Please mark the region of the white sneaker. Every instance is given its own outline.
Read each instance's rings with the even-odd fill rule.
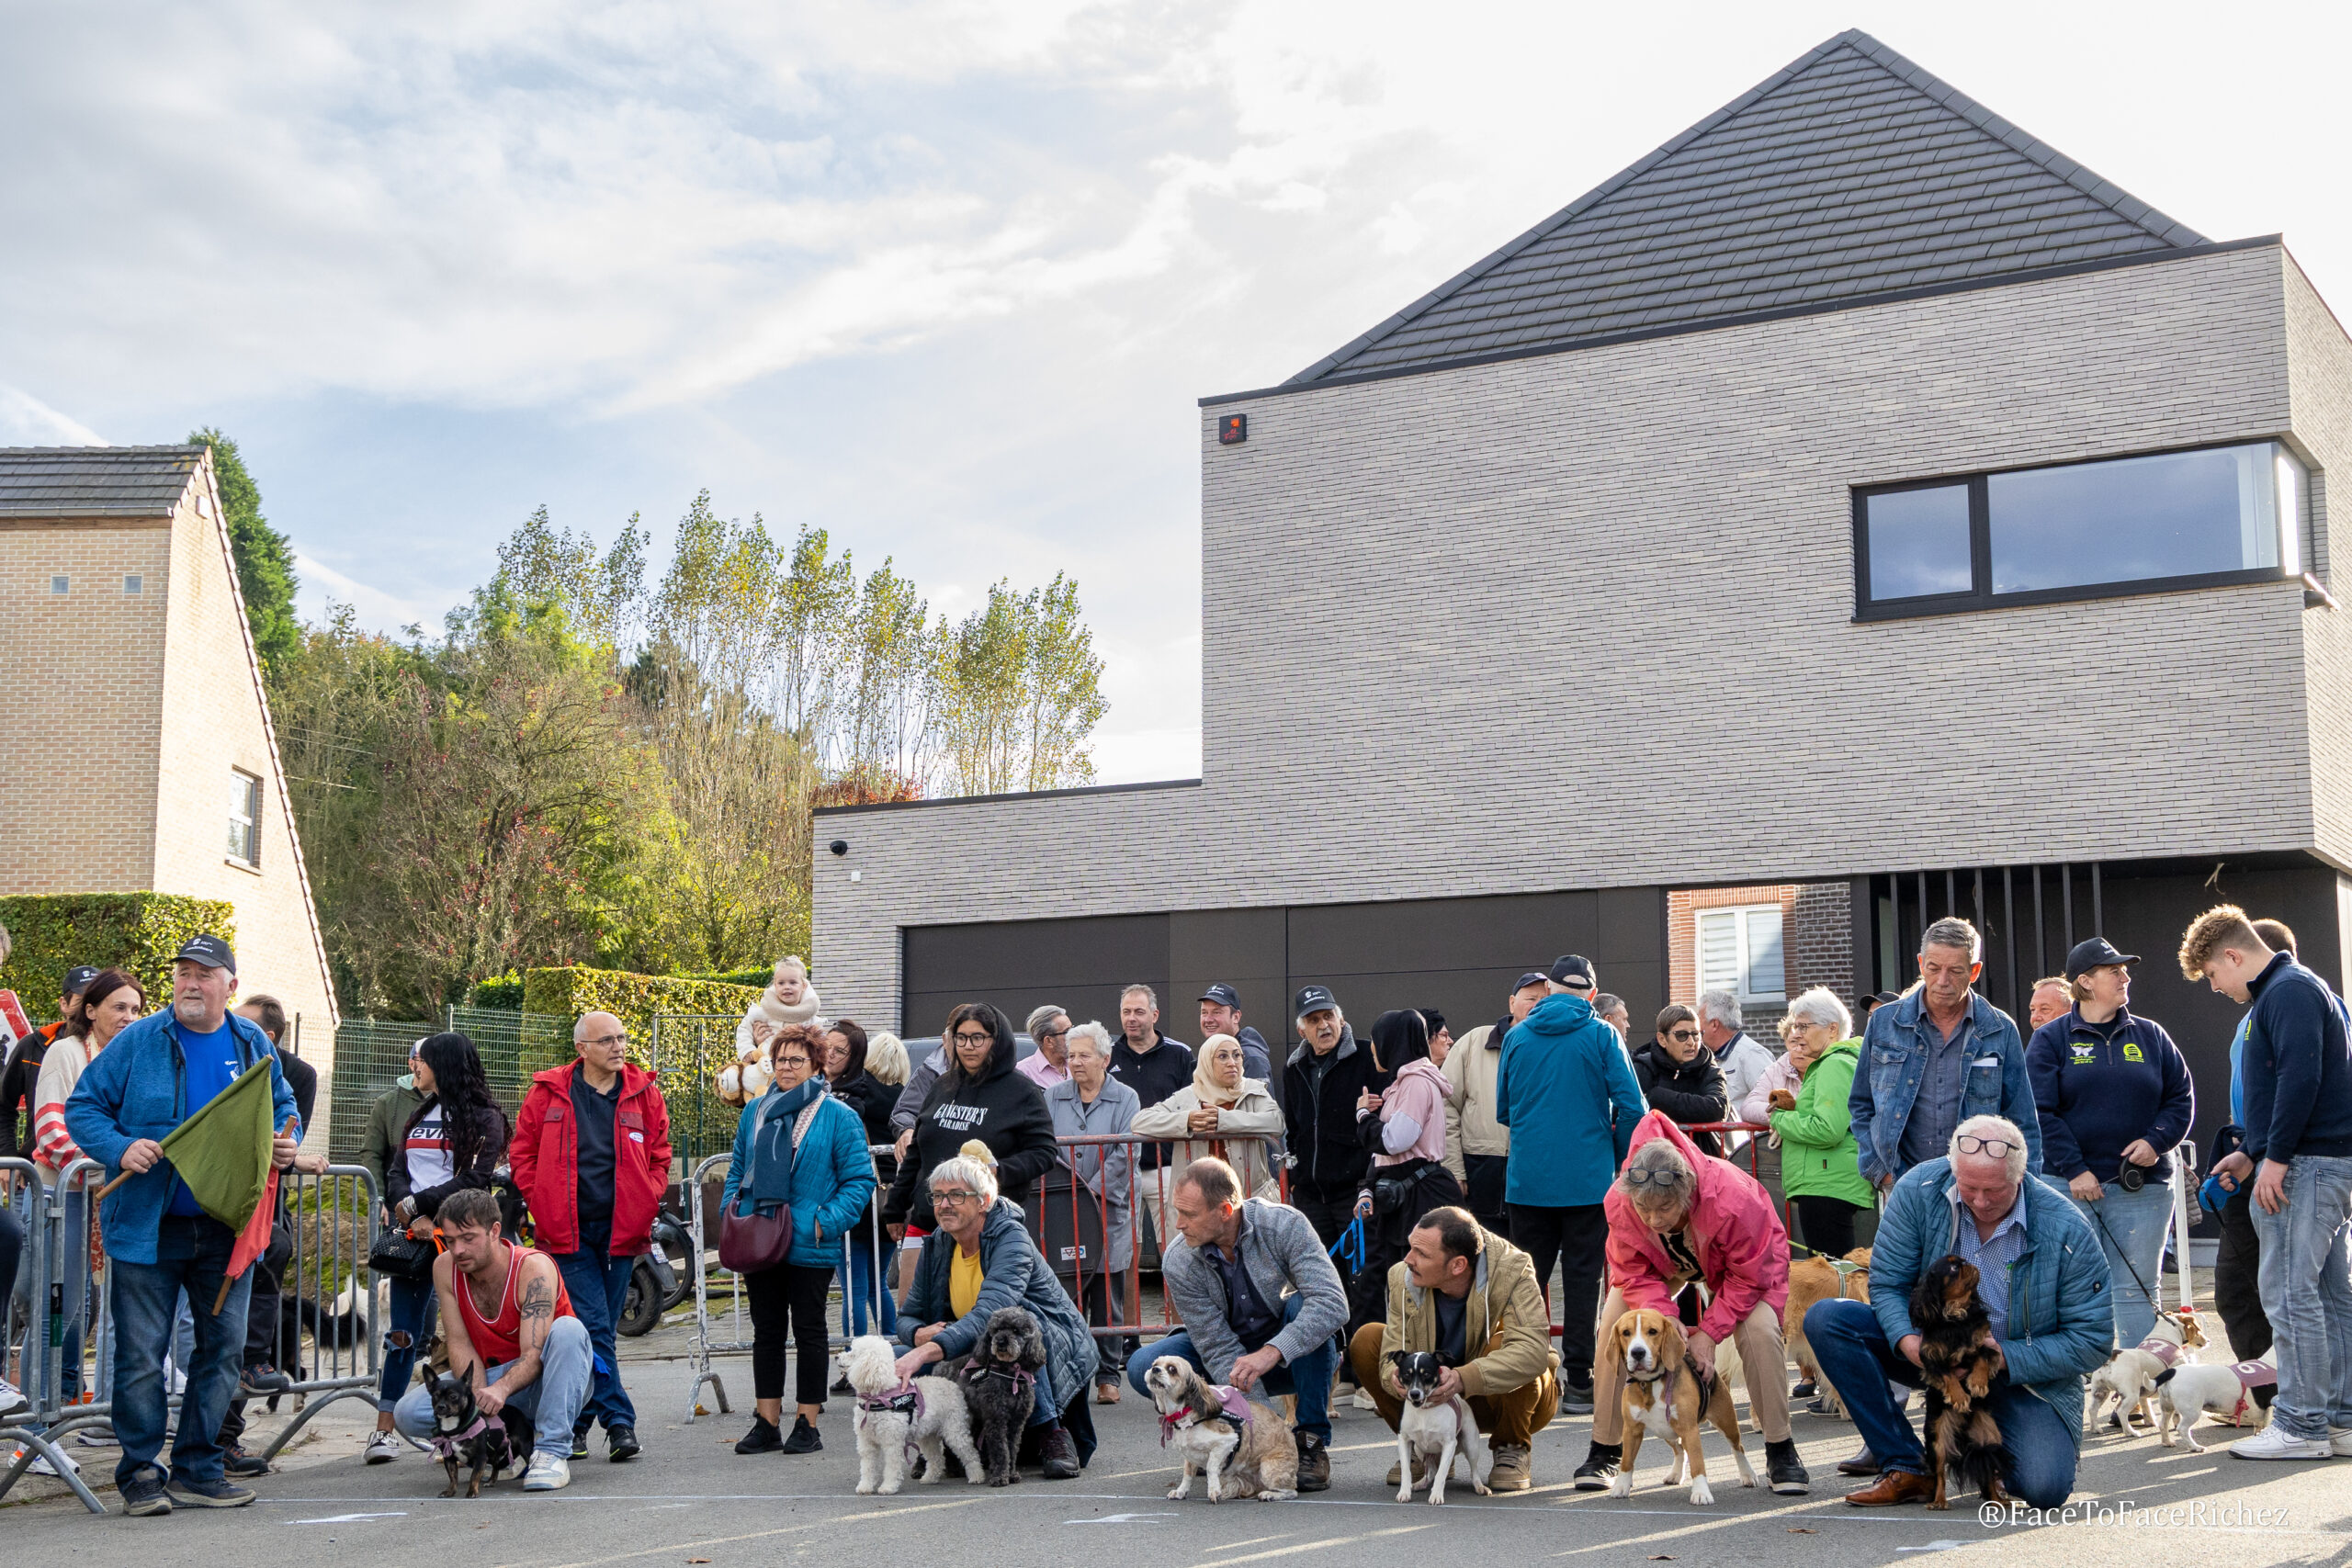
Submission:
[[[527,1465],[523,1483],[523,1490],[539,1492],[557,1490],[568,1486],[570,1480],[569,1459],[566,1455],[543,1451],[535,1451]]]
[[[364,1461],[370,1465],[391,1462],[400,1454],[400,1440],[396,1433],[379,1429],[370,1433],[363,1451]]]
[[[1378,1407],[1376,1401],[1369,1391],[1359,1386],[1352,1398],[1352,1405],[1356,1410],[1376,1411]]]
[[[2229,1451],[2235,1457],[2247,1460],[2322,1460],[2331,1457],[2334,1450],[2329,1440],[2300,1438],[2287,1433],[2274,1422],[2254,1436],[2229,1444]]]
[[[28,1473],[57,1478],[59,1472],[51,1464],[47,1455],[36,1451],[26,1470]],[[61,1454],[69,1471],[78,1475],[80,1465],[69,1456]],[[16,1452],[21,1454],[26,1450],[20,1445]]]
[[[9,1415],[17,1410],[29,1407],[29,1402],[20,1390],[4,1376],[0,1376],[0,1416]]]
[[[2332,1427],[2330,1429],[2330,1452],[2336,1457],[2352,1457],[2352,1427]]]

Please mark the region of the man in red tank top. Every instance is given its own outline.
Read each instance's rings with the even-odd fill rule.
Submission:
[[[480,1411],[493,1418],[510,1407],[532,1421],[535,1446],[524,1478],[525,1491],[548,1491],[568,1485],[573,1426],[593,1382],[590,1337],[573,1311],[560,1271],[551,1258],[504,1239],[497,1201],[487,1191],[466,1189],[443,1201],[435,1218],[447,1251],[435,1260],[434,1276],[451,1370],[469,1374]],[[393,1411],[396,1429],[422,1442],[433,1436],[434,1417],[430,1388],[420,1383],[402,1396]]]

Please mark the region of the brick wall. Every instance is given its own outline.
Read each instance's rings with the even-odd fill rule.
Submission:
[[[2298,849],[2313,842],[2312,741],[2300,589],[2277,583],[1858,626],[1852,619],[1851,488],[1882,481],[2280,434],[2343,394],[2314,372],[2290,408],[2282,253],[2269,247],[1225,405],[1204,412],[1204,780],[1196,789],[985,803],[821,818],[817,839],[847,838],[850,856],[816,855],[816,945],[828,1000],[872,1010],[896,1004],[900,927],[1022,916],[1374,900],[1589,887],[1822,882],[1894,865],[2041,863]],[[2102,770],[2050,789],[2044,740],[2091,705],[2110,716],[2118,750],[2163,757],[2162,768]],[[2193,671],[2230,668],[2241,694],[2230,725],[2184,721],[2181,694]],[[1644,746],[1704,737],[1708,767],[1645,766]],[[1216,446],[1215,416],[1248,412],[1249,443]],[[2182,782],[2229,778],[2231,810]]]

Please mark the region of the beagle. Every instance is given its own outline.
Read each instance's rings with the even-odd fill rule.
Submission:
[[[1622,1314],[1601,1345],[1605,1370],[1621,1371],[1624,1379],[1623,1400],[1624,1439],[1620,1471],[1609,1495],[1621,1499],[1632,1495],[1635,1460],[1645,1434],[1662,1437],[1674,1451],[1675,1463],[1665,1482],[1671,1487],[1689,1476],[1689,1502],[1707,1506],[1714,1500],[1706,1475],[1701,1432],[1702,1419],[1712,1420],[1731,1444],[1744,1487],[1757,1486],[1757,1476],[1743,1446],[1740,1425],[1726,1379],[1720,1371],[1703,1391],[1679,1323],[1656,1310],[1634,1309]]]

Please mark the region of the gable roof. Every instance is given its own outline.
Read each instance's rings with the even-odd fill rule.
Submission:
[[[1844,305],[1914,288],[1997,281],[2020,273],[2201,246],[2205,239],[2116,187],[1857,29],[1838,35],[1446,283],[1284,383],[1288,386],[1423,368],[1461,360]]]
[[[175,509],[203,461],[206,448],[200,446],[0,448],[0,516],[54,518],[168,515]]]

